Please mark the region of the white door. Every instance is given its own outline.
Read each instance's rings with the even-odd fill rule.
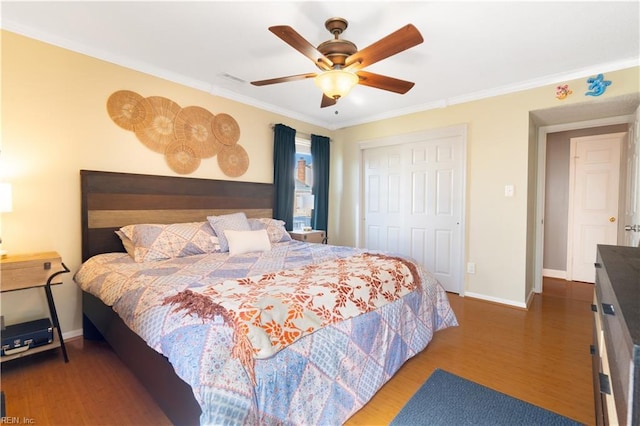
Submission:
[[[569,228],[567,280],[595,283],[595,264],[597,244],[616,244],[617,236],[619,203],[620,151],[625,133],[571,138],[571,157],[569,191]]]
[[[463,242],[464,182],[466,129],[458,128],[454,131],[437,131],[393,138],[373,144],[361,144],[363,164],[364,244],[366,248],[391,252],[411,257],[436,276],[447,292],[462,293],[464,276],[462,268],[464,256]]]
[[[626,171],[627,177],[626,181],[625,202],[625,216],[621,228],[624,235],[620,239],[621,243],[626,246],[640,247],[640,106],[636,111],[635,121],[631,128],[626,153]]]

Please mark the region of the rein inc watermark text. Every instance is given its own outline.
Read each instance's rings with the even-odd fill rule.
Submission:
[[[9,416],[2,416],[4,417],[0,417],[0,424],[36,424],[36,422],[34,418],[27,417]]]

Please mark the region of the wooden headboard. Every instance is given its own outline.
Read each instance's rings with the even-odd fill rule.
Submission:
[[[224,214],[240,211],[244,211],[248,217],[272,217],[273,195],[273,184],[189,178],[81,170],[82,260],[85,261],[93,255],[109,252],[123,252],[124,248],[114,231],[125,225],[140,223],[173,223],[197,221],[205,221],[207,216]]]

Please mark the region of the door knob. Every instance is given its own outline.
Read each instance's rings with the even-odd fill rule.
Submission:
[[[613,223],[614,222],[616,221],[616,218],[612,216],[612,217],[609,218],[609,221]]]

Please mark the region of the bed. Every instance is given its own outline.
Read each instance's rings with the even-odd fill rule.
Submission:
[[[405,361],[424,349],[437,330],[458,324],[443,289],[431,275],[417,267],[409,259],[352,248],[288,240],[271,219],[273,192],[271,184],[157,176],[81,170],[83,265],[74,277],[82,289],[84,338],[104,338],[143,384],[174,424],[341,424],[362,407]],[[117,232],[128,225],[136,230],[147,224],[204,224],[216,228],[218,218],[235,217],[240,212],[257,228],[233,233],[213,232],[215,244],[228,246],[233,255],[216,249],[172,257],[147,257],[137,263],[134,255],[127,253]],[[286,315],[280,315],[274,306],[293,294],[292,299],[305,301],[306,310],[296,311],[296,324]],[[332,300],[328,296],[335,288],[376,292],[375,296],[349,297],[355,303],[347,303],[339,290]],[[271,243],[263,251],[243,250],[247,236]],[[256,323],[256,316],[248,318],[246,312],[265,312],[273,308],[268,327]],[[251,287],[252,305],[237,293]],[[380,286],[382,281],[393,281],[394,295]],[[304,296],[284,285],[285,281],[295,288],[305,288]],[[229,241],[218,241],[218,235],[229,235]],[[334,308],[315,305],[320,300]],[[149,256],[149,249],[138,254]]]

